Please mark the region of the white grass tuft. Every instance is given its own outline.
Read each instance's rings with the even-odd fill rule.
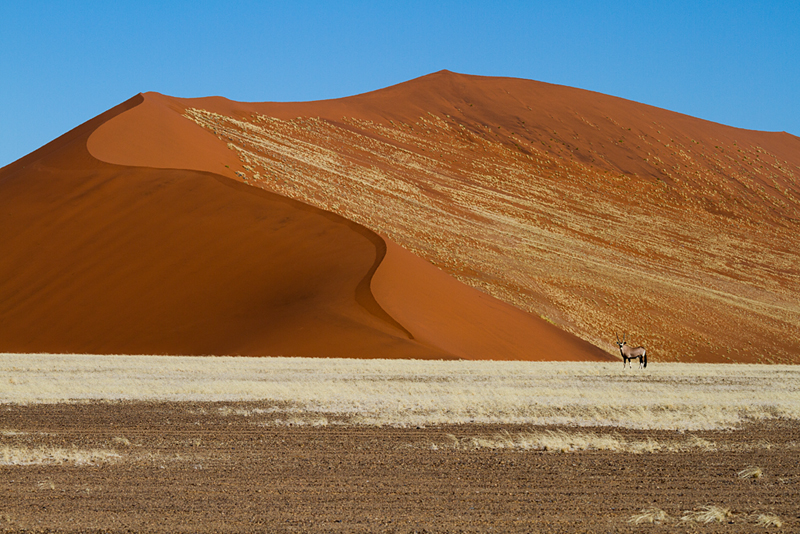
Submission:
[[[704,506],[698,511],[686,511],[681,519],[685,521],[691,521],[704,523],[719,522],[723,522],[733,516],[729,509],[716,506]]]
[[[664,511],[657,508],[642,509],[639,514],[635,514],[627,521],[636,524],[646,523],[657,524],[669,521],[672,518]]]
[[[783,525],[783,521],[777,516],[772,514],[759,514],[756,519],[756,524],[763,527],[767,527],[774,526],[780,529]]]
[[[46,480],[42,480],[37,483],[37,487],[40,489],[45,489],[54,490],[56,489],[55,485],[52,480],[48,479]]]
[[[763,477],[763,470],[759,467],[753,466],[749,466],[741,471],[737,473],[738,477],[744,479],[757,479]]]

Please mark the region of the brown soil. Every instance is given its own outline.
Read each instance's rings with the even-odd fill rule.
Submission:
[[[515,432],[533,429],[503,426],[468,426],[401,429],[385,428],[278,426],[269,423],[288,416],[277,407],[263,404],[131,403],[83,403],[54,405],[3,406],[0,412],[0,446],[112,449],[122,455],[118,461],[96,465],[0,465],[0,530],[5,531],[304,532],[765,532],[755,523],[758,514],[777,514],[785,532],[800,530],[800,468],[797,461],[800,427],[795,421],[760,424],[734,431],[700,432],[696,435],[716,444],[721,452],[623,454],[597,451],[565,453],[515,450],[461,449],[446,446],[448,436],[490,436],[503,429]],[[726,522],[706,524],[679,520],[685,511],[710,505],[731,509]],[[652,506],[663,510],[673,518],[662,525],[628,523],[632,515]],[[615,430],[629,439],[676,439],[674,433]],[[763,477],[743,480],[736,474],[751,464],[763,469]],[[250,414],[257,408],[279,410],[256,416],[235,415],[240,407]]]

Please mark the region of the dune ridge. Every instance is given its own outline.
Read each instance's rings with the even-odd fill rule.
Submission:
[[[614,335],[626,332],[630,342],[647,344],[649,354],[662,361],[799,363],[800,259],[794,242],[800,226],[800,139],[785,133],[746,131],[601,94],[528,80],[471,76],[442,71],[384,89],[336,100],[298,103],[241,103],[218,97],[183,99],[152,93],[140,94],[138,104],[95,123],[83,138],[85,155],[102,167],[150,177],[153,192],[182,176],[186,191],[161,200],[165,210],[177,207],[186,224],[212,216],[177,200],[199,185],[201,176],[265,201],[289,200],[360,234],[362,241],[341,238],[339,254],[347,255],[352,247],[365,253],[348,265],[348,299],[325,285],[325,299],[317,300],[281,323],[280,313],[267,316],[290,329],[324,309],[336,320],[311,322],[337,344],[344,330],[364,341],[351,355],[364,358],[378,338],[409,357],[541,359],[603,359],[615,352]],[[334,257],[333,244],[311,231],[276,247],[281,251],[322,241]],[[224,227],[232,235],[262,219],[239,220]],[[290,348],[289,338],[303,336],[299,326],[270,347]],[[20,162],[0,171],[0,185],[7,184]],[[223,219],[237,211],[232,202],[213,213]],[[25,191],[31,204],[44,205],[40,192]],[[245,263],[257,273],[266,254]],[[312,265],[311,254],[286,260]],[[23,286],[6,285],[8,294],[19,294]],[[220,296],[221,301],[246,299],[244,288],[238,297]],[[252,247],[265,236],[248,234]],[[263,317],[264,309],[251,307],[252,316]],[[315,264],[324,272],[336,262]],[[253,350],[254,344],[225,350]],[[23,159],[46,164],[45,157]],[[249,255],[244,244],[235,253]],[[315,270],[312,281],[326,277]]]
[[[471,286],[540,317],[613,354],[615,334],[626,332],[633,343],[645,343],[657,357],[670,361],[741,362],[797,362],[800,346],[796,332],[800,324],[798,256],[794,242],[800,222],[800,139],[785,133],[747,131],[592,92],[526,80],[469,76],[443,71],[385,89],[338,100],[302,103],[239,103],[218,98],[184,99],[147,95],[167,100],[223,143],[239,158],[236,179],[345,216],[387,237]]]
[[[353,223],[296,202],[201,172],[123,167],[100,163],[85,151],[86,136],[107,116],[89,123],[43,150],[44,156],[3,172],[3,213],[10,215],[4,223],[4,252],[2,336],[6,350],[63,352],[201,354],[302,354],[314,356],[348,355],[348,346],[359,356],[384,354],[423,357],[448,357],[439,351],[410,342],[405,332],[376,304],[365,284],[379,262],[372,233]],[[270,277],[269,284],[254,285],[246,273],[249,269]],[[299,334],[303,329],[318,331],[319,340]],[[255,226],[257,231],[242,235],[244,229]],[[288,226],[289,240],[279,235]],[[327,239],[313,239],[316,233]]]
[[[0,284],[3,350],[22,352],[285,355],[373,358],[469,358],[538,359],[542,353],[527,334],[527,328],[540,320],[510,306],[496,318],[486,296],[453,280],[450,290],[463,296],[460,302],[489,325],[515,317],[517,330],[506,328],[505,351],[484,353],[485,343],[465,346],[455,353],[439,340],[434,328],[421,342],[376,300],[372,286],[374,276],[386,263],[387,242],[380,235],[337,215],[233,180],[236,156],[209,133],[174,111],[169,101],[140,94],[123,105],[87,123],[12,166],[3,169],[0,182],[8,232],[1,234],[0,248],[6,252]],[[568,359],[607,359],[607,355],[588,344],[575,339],[582,351],[568,355]],[[383,299],[402,305],[404,298],[392,290],[391,276],[383,275]],[[420,267],[405,269],[396,277],[413,279],[426,262]],[[447,331],[449,310],[443,309],[437,325]],[[405,306],[404,322],[414,323],[413,307]],[[569,334],[553,329],[549,337],[571,339]],[[411,254],[400,250],[392,252],[392,258]]]

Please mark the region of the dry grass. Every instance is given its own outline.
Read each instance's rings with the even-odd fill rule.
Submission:
[[[783,525],[783,521],[777,516],[772,514],[759,514],[756,519],[756,524],[763,527],[767,527],[774,526],[780,529]]]
[[[715,506],[704,506],[698,511],[686,511],[681,519],[684,521],[690,521],[703,523],[720,522],[720,523],[729,520],[732,516],[731,511],[727,508]]]
[[[617,434],[604,434],[589,432],[560,431],[529,432],[514,434],[507,432],[498,433],[490,437],[458,437],[452,434],[446,435],[450,441],[447,446],[462,449],[478,449],[482,448],[501,449],[538,450],[553,452],[570,452],[598,450],[638,454],[660,452],[676,452],[700,449],[705,451],[716,449],[715,444],[694,436],[680,441],[658,442],[652,439],[644,441],[628,440]]]
[[[664,511],[658,508],[651,508],[647,509],[643,509],[639,514],[632,515],[628,522],[636,524],[646,523],[657,524],[663,523],[671,520],[671,517]]]
[[[44,465],[61,465],[66,464],[78,466],[91,466],[119,460],[121,457],[117,452],[112,450],[47,447],[42,446],[34,448],[22,446],[0,445],[0,465],[9,466]]]
[[[51,479],[45,479],[47,480],[42,480],[38,482],[37,483],[37,487],[42,490],[55,490],[56,488],[55,484],[54,483]]]
[[[323,425],[334,424],[416,426],[465,423],[619,427],[640,429],[699,430],[734,428],[748,421],[780,418],[800,420],[800,368],[789,366],[678,364],[654,364],[641,373],[623,373],[617,364],[529,362],[375,360],[280,358],[0,354],[0,375],[14,380],[0,383],[0,403],[49,403],[102,400],[121,401],[270,401],[281,407],[268,412],[238,407],[221,410],[223,415],[252,417],[257,424],[295,424]],[[714,446],[700,441],[693,446]]]
[[[762,469],[760,467],[750,466],[737,473],[739,478],[746,479],[757,479],[762,477],[763,475]]]

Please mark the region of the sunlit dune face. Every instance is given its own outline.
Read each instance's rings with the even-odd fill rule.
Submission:
[[[300,117],[288,120],[255,113],[232,116],[190,107],[184,115],[218,136],[242,161],[238,176],[250,184],[332,211],[385,235],[472,286],[540,316],[598,346],[613,351],[613,330],[626,327],[635,345],[644,344],[652,358],[664,361],[697,361],[800,362],[800,339],[791,333],[800,324],[798,252],[792,241],[800,227],[787,214],[800,213],[799,168],[754,142],[710,139],[720,125],[680,135],[680,128],[626,115],[627,123],[608,117],[603,121],[574,112],[561,133],[519,118],[516,124],[478,125],[465,110],[462,116],[428,112],[413,120]],[[619,172],[624,163],[640,174]]]

